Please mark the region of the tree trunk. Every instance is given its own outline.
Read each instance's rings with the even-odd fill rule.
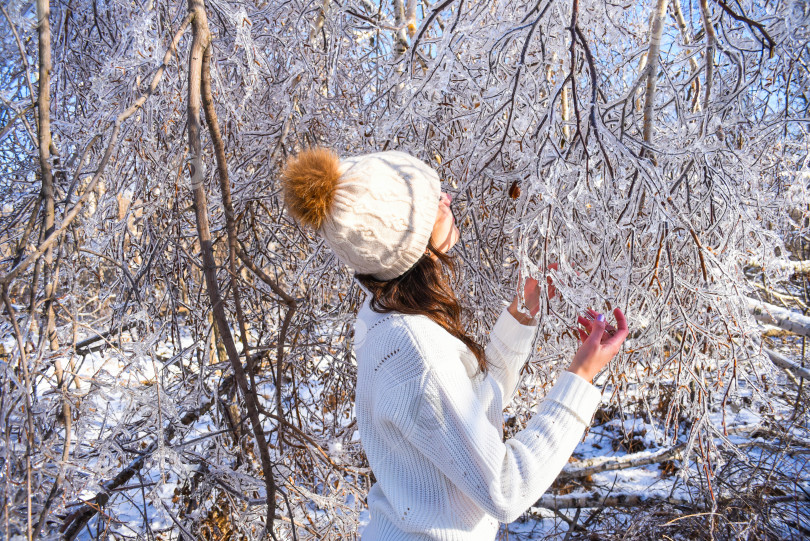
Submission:
[[[659,63],[659,55],[661,39],[668,0],[657,0],[656,8],[653,13],[651,22],[649,47],[646,59],[646,68],[647,72],[645,96],[645,103],[643,111],[643,118],[642,133],[644,143],[648,145],[652,144],[654,103],[656,91],[656,81]],[[654,155],[648,148],[643,153],[654,159]]]
[[[673,12],[673,16],[680,31],[684,45],[689,45],[692,40],[691,34],[688,27],[681,8],[680,0],[673,0],[672,4]],[[699,80],[696,76],[691,85],[692,99],[692,112],[696,112],[700,111],[700,87]],[[693,54],[689,59],[690,69],[693,75],[699,71],[699,65],[697,60]]]
[[[710,97],[714,67],[714,57],[716,45],[716,38],[714,29],[708,7],[707,0],[699,0],[699,1],[706,39],[706,51],[705,55],[706,65],[706,69],[704,85],[704,92],[703,109],[705,112],[708,108]]]
[[[235,378],[244,398],[259,452],[265,480],[267,510],[266,531],[275,538],[273,531],[276,489],[272,466],[254,389],[250,388],[227,320],[216,274],[216,264],[213,254],[213,245],[208,216],[208,208],[200,132],[200,115],[203,59],[210,44],[211,38],[203,0],[189,0],[189,11],[193,13],[193,39],[189,56],[188,97],[188,134],[191,159],[189,164],[191,187],[205,281],[213,313],[213,317],[234,372]]]

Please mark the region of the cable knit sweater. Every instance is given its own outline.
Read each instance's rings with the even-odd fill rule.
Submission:
[[[503,408],[509,404],[516,389],[519,371],[528,356],[536,327],[523,326],[505,309],[491,331],[486,353],[490,371],[485,375],[478,371],[476,358],[463,343],[424,315],[382,314],[370,310],[368,294],[355,324],[355,350],[358,366],[355,402],[360,438],[376,480],[367,497],[371,518],[362,535],[363,541],[425,540],[494,540],[500,522],[512,522],[541,496],[557,476],[575,448],[600,401],[600,391],[578,376],[564,371],[522,431],[503,442]]]

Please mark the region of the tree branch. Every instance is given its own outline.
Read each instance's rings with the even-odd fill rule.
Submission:
[[[684,45],[688,45],[692,42],[692,38],[681,8],[680,0],[672,0],[673,13],[672,14],[680,31]],[[690,85],[693,92],[692,103],[692,113],[696,112],[700,110],[700,87],[699,78],[695,77]],[[694,55],[690,55],[689,58],[690,69],[693,74],[699,71],[699,65],[697,60]]]
[[[72,541],[92,518],[106,505],[114,491],[128,482],[143,466],[151,456],[159,447],[158,441],[154,441],[134,460],[130,464],[111,479],[102,483],[102,491],[90,500],[85,500],[84,505],[66,517],[60,529],[65,541]],[[195,422],[210,409],[216,401],[215,395],[208,401],[182,415],[180,421],[182,425],[187,426]],[[217,390],[217,396],[228,392],[233,383],[233,377],[229,376],[222,381]],[[174,426],[170,424],[163,433],[164,441],[167,445],[173,439],[176,431]]]
[[[570,494],[561,496],[545,495],[533,505],[537,507],[541,507],[554,510],[576,508],[632,507],[636,507],[648,504],[665,504],[695,508],[696,504],[688,499],[647,492],[643,493],[629,493],[605,494],[596,491],[586,494]]]
[[[771,360],[775,365],[802,378],[810,379],[810,369],[800,366],[786,357],[777,352],[764,347],[761,349]]]
[[[195,15],[190,12],[182,22],[169,48],[166,52],[162,63],[156,72],[147,91],[140,95],[136,101],[116,118],[110,140],[103,156],[92,178],[85,189],[83,194],[69,212],[67,212],[59,226],[46,238],[42,241],[35,251],[31,253],[4,275],[0,276],[0,285],[8,285],[45,253],[65,232],[81,210],[84,204],[89,198],[102,176],[111,156],[119,135],[122,124],[143,106],[144,102],[154,93],[168,65],[180,39]]]
[[[711,90],[714,67],[714,56],[716,44],[716,36],[706,0],[699,0],[699,1],[706,39],[706,50],[705,54],[706,66],[706,71],[704,85],[704,92],[703,109],[705,112],[708,108]]]
[[[216,274],[216,264],[213,254],[213,245],[208,216],[208,205],[204,179],[204,169],[200,131],[200,113],[203,59],[211,39],[203,0],[189,0],[189,11],[194,13],[193,28],[193,40],[189,56],[188,111],[188,137],[191,156],[189,164],[193,202],[206,286],[212,309],[213,317],[234,372],[238,386],[244,397],[248,414],[259,451],[262,469],[265,477],[267,513],[266,530],[275,540],[273,529],[275,511],[275,495],[276,489],[271,462],[263,427],[260,419],[256,395],[250,387],[228,324]]]
[[[767,46],[772,57],[775,44],[774,40],[770,36],[761,23],[748,18],[743,15],[736,14],[727,4],[724,0],[715,0],[722,9],[733,18],[738,21],[743,22],[750,28],[754,28],[760,32],[763,37],[762,44],[765,45],[765,41],[767,41]]]

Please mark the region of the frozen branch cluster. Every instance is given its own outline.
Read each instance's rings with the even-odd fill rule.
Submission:
[[[677,461],[690,496],[666,494],[656,501],[718,514],[718,505],[744,497],[728,488],[743,476],[751,492],[772,481],[785,493],[762,496],[768,506],[793,505],[794,515],[759,528],[789,528],[807,519],[807,506],[786,498],[808,484],[806,470],[768,481],[729,433],[740,410],[755,408],[772,444],[807,442],[803,388],[808,246],[808,9],[803,1],[650,0],[627,4],[583,0],[268,2],[221,0],[53,3],[10,1],[0,12],[0,195],[0,330],[0,467],[0,536],[91,538],[107,531],[121,538],[157,534],[196,539],[258,538],[344,539],[354,531],[372,480],[357,436],[352,407],[355,371],[350,331],[362,294],[313,232],[300,229],[285,213],[279,193],[278,168],[292,151],[324,144],[347,156],[380,149],[404,149],[436,167],[452,195],[462,239],[455,251],[461,265],[456,284],[472,331],[482,341],[505,300],[519,290],[518,276],[552,277],[559,296],[543,299],[536,352],[524,371],[520,399],[509,412],[508,430],[515,430],[578,346],[570,327],[585,307],[624,309],[633,331],[619,359],[596,381],[607,389],[602,415],[645,418],[660,449],[568,468],[560,482],[624,468]],[[586,489],[564,501],[574,507],[644,505],[650,497],[611,496]],[[780,353],[764,345],[759,319],[795,332]],[[550,494],[537,504],[563,508],[562,500]],[[771,467],[787,455],[774,452]]]

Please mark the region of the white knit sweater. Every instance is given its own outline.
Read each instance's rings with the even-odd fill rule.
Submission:
[[[360,438],[376,480],[367,497],[371,518],[362,535],[363,541],[426,540],[493,541],[500,522],[510,523],[529,508],[549,487],[576,447],[600,400],[601,393],[587,381],[567,371],[562,375],[523,429],[514,437],[503,442],[503,408],[513,399],[519,372],[529,354],[535,328],[521,325],[504,309],[491,332],[486,354],[490,369],[487,375],[479,373],[476,359],[466,346],[425,315],[381,314],[370,310],[368,294],[355,324],[355,350],[358,366],[355,402]]]

